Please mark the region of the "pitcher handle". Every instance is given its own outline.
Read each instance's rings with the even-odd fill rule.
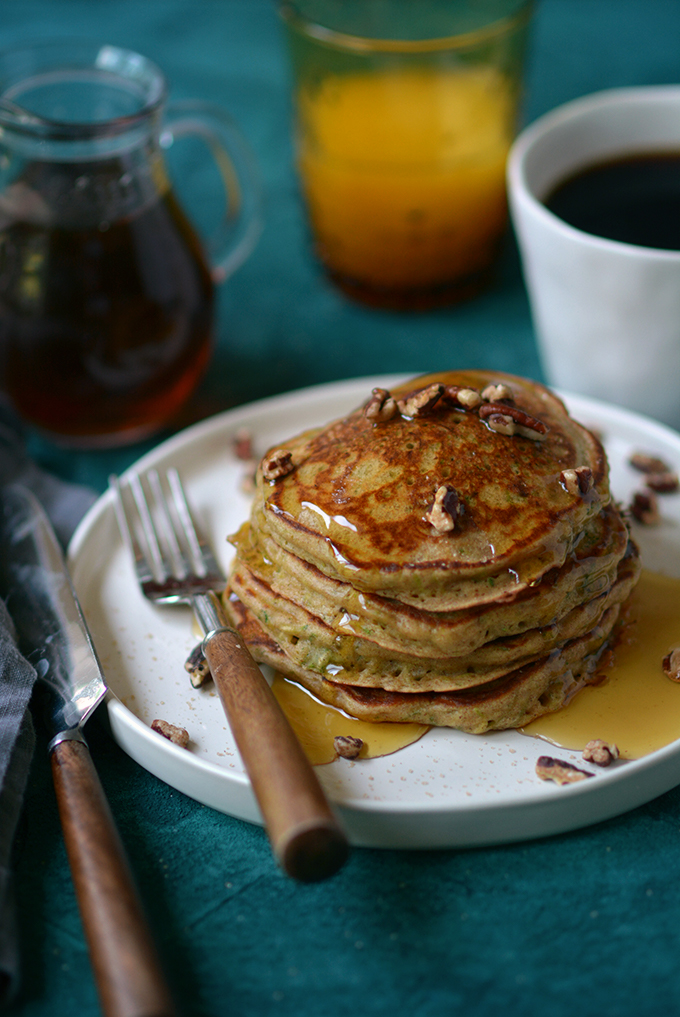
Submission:
[[[167,150],[177,139],[188,136],[199,137],[207,144],[218,168],[225,189],[225,213],[211,235],[206,238],[206,245],[213,281],[219,284],[231,275],[249,256],[256,244],[262,230],[262,194],[254,156],[236,124],[221,107],[201,100],[180,100],[168,104],[160,133],[160,145]]]

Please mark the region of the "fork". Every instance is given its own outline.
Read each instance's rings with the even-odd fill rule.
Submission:
[[[347,840],[330,808],[316,776],[273,693],[238,632],[229,626],[217,593],[224,590],[226,579],[206,539],[197,532],[177,469],[168,469],[165,480],[152,468],[143,477],[132,471],[125,486],[114,474],[109,479],[121,535],[133,557],[135,573],[143,594],[155,604],[190,604],[204,634],[202,648],[263,817],[275,857],[286,874],[304,882],[317,882],[337,872],[349,854]]]

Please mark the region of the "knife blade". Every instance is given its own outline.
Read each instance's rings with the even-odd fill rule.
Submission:
[[[8,606],[27,657],[33,665],[42,684],[45,717],[52,739],[74,737],[105,695],[107,690],[101,667],[65,565],[62,553],[49,521],[38,501],[24,488],[14,485],[5,489],[3,500],[3,535],[5,586]]]
[[[29,491],[17,484],[3,488],[0,539],[2,548],[3,592],[18,634],[20,649],[36,669],[50,737],[48,748],[66,848],[102,1008],[107,1017],[172,1017],[175,1009],[163,975],[121,841],[81,729],[107,693],[104,676],[57,539],[42,506]]]

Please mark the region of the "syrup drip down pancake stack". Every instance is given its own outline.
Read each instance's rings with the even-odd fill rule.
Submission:
[[[613,639],[623,606],[640,574],[639,554],[609,493],[607,461],[599,439],[571,418],[562,402],[542,384],[476,370],[427,375],[393,389],[368,391],[365,404],[345,418],[292,438],[268,453],[258,467],[256,494],[250,519],[232,539],[238,551],[223,602],[230,619],[244,637],[255,659],[271,665],[320,699],[362,719],[448,726],[474,733],[519,726],[560,707],[594,677],[601,655]]]

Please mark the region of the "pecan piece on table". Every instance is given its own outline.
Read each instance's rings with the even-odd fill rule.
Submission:
[[[397,414],[398,410],[397,404],[388,390],[376,387],[372,390],[372,394],[371,398],[364,408],[364,416],[368,419],[377,422],[384,422],[391,419]]]
[[[262,470],[265,481],[274,481],[289,474],[293,471],[294,467],[292,460],[292,454],[289,450],[283,449],[275,449],[264,458],[262,462]]]
[[[403,416],[411,418],[423,416],[429,412],[440,398],[444,391],[444,385],[440,383],[434,383],[424,388],[417,391],[406,398],[397,401],[398,410]]]
[[[539,777],[544,780],[551,780],[561,785],[578,782],[595,775],[590,772],[582,770],[570,763],[548,756],[542,756],[537,760],[536,767],[536,772]]]
[[[619,750],[616,744],[608,743],[601,739],[593,739],[586,744],[582,754],[583,759],[601,767],[607,767],[614,761],[619,758]]]
[[[186,749],[189,741],[189,735],[186,729],[169,723],[169,722],[159,719],[154,719],[151,724],[151,729],[180,747]]]

